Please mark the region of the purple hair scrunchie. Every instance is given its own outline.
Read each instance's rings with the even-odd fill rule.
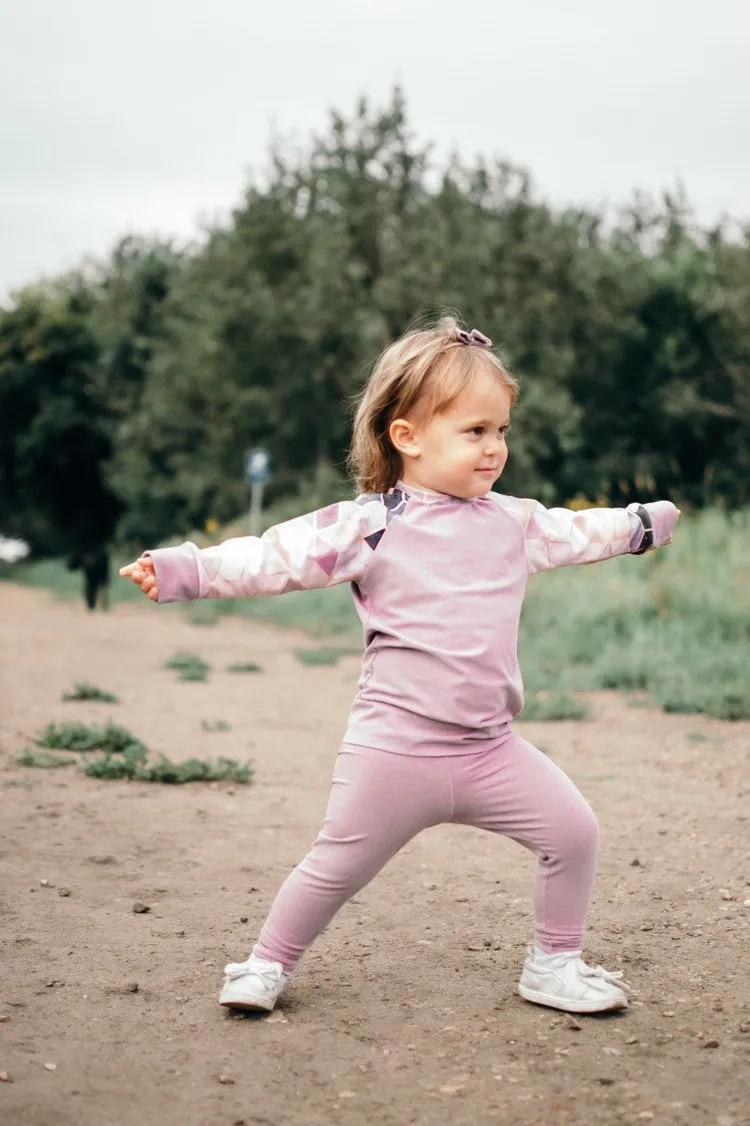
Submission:
[[[457,335],[458,342],[468,345],[473,345],[485,348],[492,348],[492,342],[488,337],[476,329],[472,329],[469,333],[464,330],[458,330]]]

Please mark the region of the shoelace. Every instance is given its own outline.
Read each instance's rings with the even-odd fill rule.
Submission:
[[[608,971],[600,965],[593,967],[587,965],[580,957],[578,960],[578,970],[582,978],[601,980],[615,985],[625,992],[632,992],[632,987],[624,980],[622,971]]]
[[[270,965],[262,968],[256,963],[247,961],[243,963],[232,963],[227,965],[224,971],[226,976],[231,979],[234,979],[245,975],[251,973],[261,978],[266,985],[270,985],[277,984],[281,976],[278,966]]]

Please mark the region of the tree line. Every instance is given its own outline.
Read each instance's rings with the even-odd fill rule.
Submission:
[[[522,386],[503,489],[551,502],[672,498],[687,506],[745,506],[750,499],[750,226],[700,228],[682,196],[666,195],[658,204],[639,196],[614,216],[586,208],[555,209],[538,197],[527,172],[503,161],[451,159],[441,168],[410,132],[403,96],[397,90],[385,108],[361,103],[349,117],[333,112],[327,130],[298,151],[273,142],[265,173],[251,181],[229,220],[205,230],[193,246],[126,236],[107,260],[25,289],[0,311],[0,532],[28,539],[37,553],[70,553],[116,540],[139,545],[237,516],[247,502],[242,460],[248,447],[266,446],[272,457],[269,499],[321,503],[347,493],[343,473],[353,400],[384,343],[420,320],[452,308],[493,339]]]

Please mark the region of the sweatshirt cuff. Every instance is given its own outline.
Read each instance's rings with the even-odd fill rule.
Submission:
[[[200,597],[200,579],[196,548],[194,544],[187,542],[177,547],[158,549],[142,553],[152,559],[155,571],[157,590],[157,604],[195,600]]]

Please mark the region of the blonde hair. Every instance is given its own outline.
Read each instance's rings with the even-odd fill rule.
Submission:
[[[412,421],[424,421],[446,410],[480,370],[489,372],[510,391],[512,405],[518,400],[518,384],[487,344],[467,343],[468,335],[452,316],[444,316],[436,325],[428,329],[411,331],[388,346],[381,355],[358,401],[347,465],[360,493],[385,493],[396,484],[402,472],[401,457],[389,438],[389,426],[394,419],[411,417]],[[473,339],[486,340],[480,333]]]

